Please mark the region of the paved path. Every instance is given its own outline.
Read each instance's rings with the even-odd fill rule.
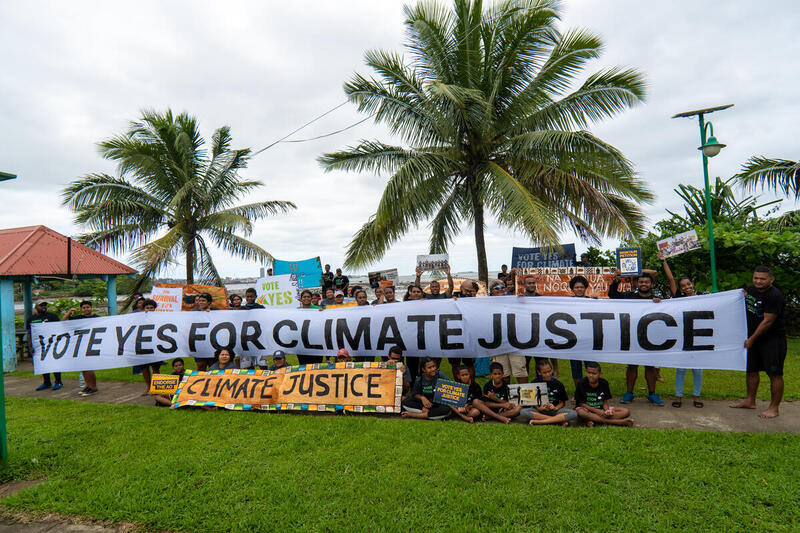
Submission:
[[[669,405],[670,401],[665,398],[667,405],[663,407],[652,406],[643,398],[638,398],[629,406],[638,427],[686,429],[726,432],[800,433],[800,402],[786,402],[782,404],[780,417],[770,420],[760,419],[756,414],[762,409],[766,408],[767,402],[759,400],[759,410],[732,409],[728,407],[730,400],[704,400],[705,408],[696,408],[691,405],[691,398],[685,399],[682,408],[674,408]],[[98,381],[98,394],[87,397],[78,396],[77,380],[65,380],[63,389],[57,391],[47,390],[39,392],[33,390],[42,382],[37,378],[5,376],[5,394],[13,397],[60,399],[99,403],[128,404],[155,406],[153,399],[147,396],[140,396],[144,388],[144,383]]]

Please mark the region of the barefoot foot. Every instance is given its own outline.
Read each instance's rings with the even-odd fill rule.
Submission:
[[[774,418],[778,416],[779,416],[779,412],[777,408],[773,409],[774,408],[769,408],[757,414],[761,418]]]
[[[735,408],[754,409],[756,408],[755,404],[746,399],[744,399],[740,401],[729,405],[730,408]]]

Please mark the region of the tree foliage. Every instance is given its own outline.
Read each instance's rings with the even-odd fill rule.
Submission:
[[[202,282],[222,285],[222,280],[211,256],[210,245],[215,245],[237,257],[247,260],[269,261],[273,258],[266,250],[237,234],[250,235],[253,221],[294,209],[296,205],[287,201],[266,201],[236,205],[242,197],[262,186],[262,181],[240,179],[239,171],[247,167],[250,149],[231,149],[232,140],[229,126],[223,126],[213,133],[210,151],[205,148],[196,119],[185,113],[175,115],[168,109],[164,114],[145,110],[140,119],[131,123],[126,132],[101,142],[99,146],[102,157],[118,163],[118,176],[96,173],[76,179],[62,192],[63,202],[75,212],[75,222],[90,230],[79,239],[86,244],[103,252],[121,253],[129,251],[140,273],[130,292],[139,291],[145,282],[177,262],[183,256],[188,284],[194,282],[196,273]]]
[[[465,226],[474,228],[480,279],[488,279],[484,236],[485,216],[490,213],[504,227],[523,233],[534,243],[557,246],[559,231],[573,229],[585,240],[599,242],[600,236],[633,237],[642,233],[644,218],[639,206],[653,199],[650,192],[636,176],[632,165],[619,150],[586,131],[592,124],[615,115],[643,101],[646,89],[642,75],[633,69],[617,67],[603,69],[589,75],[582,84],[572,88],[588,62],[600,56],[603,41],[587,30],[561,31],[557,26],[562,8],[556,0],[505,0],[485,8],[480,0],[455,0],[451,9],[431,0],[405,7],[408,58],[391,51],[372,50],[365,53],[365,62],[374,72],[373,76],[357,74],[345,85],[345,93],[361,112],[373,114],[376,122],[384,124],[403,144],[398,146],[371,139],[319,158],[325,169],[391,174],[375,213],[357,233],[348,247],[345,264],[350,267],[364,267],[380,259],[393,244],[412,228],[427,222],[430,229],[429,251],[443,253]]]

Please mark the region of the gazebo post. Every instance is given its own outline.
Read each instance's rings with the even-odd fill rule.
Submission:
[[[14,324],[13,279],[1,279],[0,284],[0,350],[2,357],[0,357],[0,461],[6,463],[8,456],[4,380],[4,368],[8,364],[9,371],[16,369],[15,333]],[[5,361],[10,360],[10,364]]]
[[[116,280],[116,276],[112,275],[107,275],[107,290],[108,312],[109,315],[117,315],[117,301]]]
[[[32,315],[33,304],[32,297],[32,279],[26,278],[23,282],[23,296],[24,316],[25,324],[27,324],[30,319]]]

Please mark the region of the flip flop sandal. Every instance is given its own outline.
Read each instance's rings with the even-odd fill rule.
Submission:
[[[682,406],[682,402],[678,400],[676,400],[671,403],[672,407],[679,408]]]
[[[703,408],[704,406],[703,402],[699,401],[693,401],[693,406],[697,408]]]

